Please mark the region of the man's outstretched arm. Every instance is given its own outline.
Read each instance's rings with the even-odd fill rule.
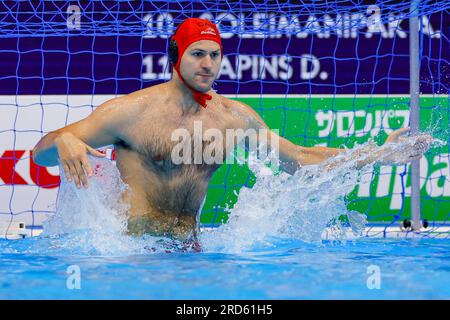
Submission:
[[[268,149],[268,153],[273,152],[273,148],[278,148],[279,164],[281,169],[286,172],[292,174],[302,166],[309,165],[320,164],[331,158],[336,156],[345,151],[345,149],[322,147],[305,147],[297,145],[271,131],[257,112],[247,105],[240,102],[238,103],[234,101],[234,103],[237,103],[238,109],[247,120],[248,127],[256,130],[267,129],[263,132],[267,132],[267,136],[262,138],[266,141]],[[258,144],[262,139],[258,133]]]
[[[324,147],[319,146],[315,147],[304,147],[295,145],[285,139],[280,137],[280,145],[279,152],[281,169],[289,173],[293,173],[302,166],[323,164],[327,162],[327,170],[331,169],[349,161],[353,161],[356,169],[360,169],[367,165],[372,165],[376,164],[383,165],[399,165],[408,163],[421,158],[424,153],[428,150],[433,140],[431,136],[426,134],[413,138],[404,137],[409,133],[410,128],[401,128],[391,133],[383,145],[368,144],[356,150]],[[398,144],[408,139],[412,139],[411,141],[402,145]],[[340,155],[344,155],[341,157],[336,157]]]
[[[277,136],[274,132],[270,132],[270,141],[279,138],[279,154],[280,166],[282,170],[291,174],[298,170],[300,167],[310,165],[319,165],[329,161],[327,168],[330,169],[340,165],[344,162],[355,161],[355,167],[358,169],[370,164],[393,165],[405,164],[421,158],[424,152],[428,150],[433,138],[428,135],[419,136],[412,145],[407,145],[402,148],[398,148],[398,143],[406,139],[405,135],[409,133],[410,128],[402,128],[395,131],[389,135],[384,145],[380,146],[369,144],[353,152],[342,148],[332,148],[319,146],[315,147],[305,147],[297,145],[282,137]],[[255,121],[254,128],[268,128],[259,115],[250,107],[246,105],[248,115],[252,117]],[[336,157],[342,154],[347,156],[342,157]],[[335,162],[332,158],[336,158]]]

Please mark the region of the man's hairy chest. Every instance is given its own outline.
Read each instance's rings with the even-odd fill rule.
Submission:
[[[193,167],[199,170],[210,170],[219,166],[218,160],[224,161],[228,148],[226,138],[227,130],[234,129],[236,123],[230,115],[225,114],[221,117],[213,117],[206,115],[173,116],[166,114],[148,114],[138,118],[126,131],[123,143],[127,148],[137,153],[144,164],[150,168],[161,173],[175,171]]]

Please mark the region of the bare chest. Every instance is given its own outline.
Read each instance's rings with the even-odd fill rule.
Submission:
[[[136,120],[135,124],[128,131],[125,143],[128,148],[137,154],[142,163],[154,172],[171,174],[185,170],[194,171],[213,171],[224,162],[227,152],[230,148],[227,144],[226,136],[228,130],[232,129],[236,124],[231,115],[223,114],[220,118],[209,114],[190,116],[171,116],[164,114],[157,115],[145,115]]]

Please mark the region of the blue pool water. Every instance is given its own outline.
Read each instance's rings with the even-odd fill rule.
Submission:
[[[275,176],[267,173],[262,165],[253,163],[251,168],[256,176],[256,182],[252,189],[242,188],[226,224],[214,229],[204,229],[198,238],[203,252],[179,250],[179,245],[164,239],[147,236],[133,237],[126,235],[126,206],[121,200],[121,194],[128,187],[121,182],[117,168],[105,159],[91,159],[94,165],[103,169],[90,180],[89,190],[77,189],[62,177],[57,204],[57,212],[44,225],[42,236],[15,241],[0,239],[0,298],[5,299],[338,299],[450,299],[450,237],[443,239],[426,238],[395,240],[358,237],[366,224],[365,215],[347,211],[345,196],[354,189],[359,173],[347,162],[327,171],[311,166],[290,176],[285,174]],[[348,237],[339,218],[343,215],[347,216],[352,236]],[[334,241],[322,242],[322,236],[325,229],[329,230],[327,238]]]
[[[387,239],[364,239],[338,244],[329,243],[313,244],[292,240],[273,239],[271,246],[256,248],[250,252],[236,254],[205,252],[152,253],[117,256],[78,255],[70,251],[54,249],[55,254],[41,254],[32,251],[55,242],[44,238],[31,238],[18,241],[0,240],[0,299],[7,299],[450,299],[450,240],[426,239],[391,240]],[[73,265],[79,266],[81,289],[67,289],[68,268]],[[378,266],[380,273],[379,288],[368,289],[368,278],[374,275],[372,266]]]

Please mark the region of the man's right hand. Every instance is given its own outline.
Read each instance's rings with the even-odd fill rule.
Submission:
[[[85,143],[70,132],[63,132],[55,140],[55,145],[57,149],[59,160],[63,168],[66,177],[69,182],[73,181],[79,189],[83,185],[86,189],[88,186],[88,178],[93,174],[91,165],[87,155],[88,153],[97,157],[104,157],[107,155],[94,149]]]

